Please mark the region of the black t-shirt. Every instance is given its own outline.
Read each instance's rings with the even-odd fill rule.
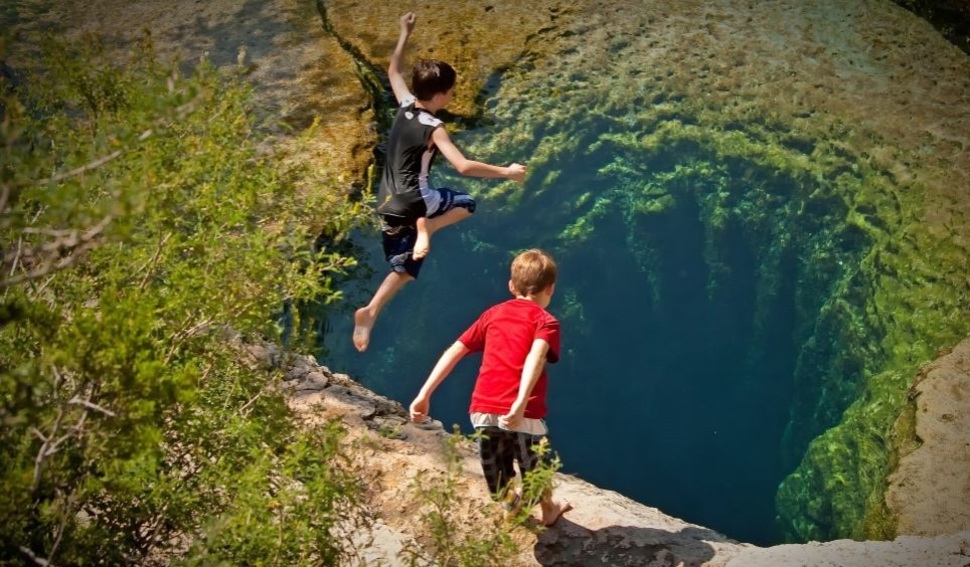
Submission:
[[[389,225],[413,224],[419,217],[427,216],[429,204],[437,208],[437,193],[430,190],[428,179],[433,161],[439,151],[431,140],[432,132],[444,123],[426,110],[416,107],[414,98],[404,101],[398,111],[390,131],[387,149],[387,159],[379,188],[377,210]]]

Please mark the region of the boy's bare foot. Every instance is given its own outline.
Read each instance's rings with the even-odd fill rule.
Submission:
[[[541,503],[541,521],[544,526],[549,527],[553,526],[564,513],[573,509],[572,505],[567,501],[560,502],[558,501],[552,501],[548,503]]]
[[[427,256],[430,252],[430,234],[423,231],[418,231],[416,236],[414,248],[412,254],[413,259],[419,260]]]
[[[374,323],[374,318],[366,307],[356,310],[354,315],[355,327],[353,333],[353,339],[354,345],[359,352],[365,351],[369,344],[370,333]]]

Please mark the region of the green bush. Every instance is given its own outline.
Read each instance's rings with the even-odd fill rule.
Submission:
[[[562,467],[559,457],[550,455],[549,443],[545,440],[536,447],[540,457],[539,466],[525,475],[519,486],[509,485],[509,493],[501,496],[502,503],[513,502],[511,491],[519,491],[521,504],[505,511],[498,501],[487,507],[469,497],[467,491],[468,476],[464,474],[464,460],[460,448],[463,443],[475,442],[480,432],[465,438],[456,424],[454,434],[445,438],[443,457],[445,464],[444,471],[423,471],[412,480],[411,491],[421,507],[416,540],[408,543],[400,555],[412,567],[440,566],[445,567],[504,567],[510,565],[522,551],[514,535],[516,529],[525,525],[536,531],[544,529],[538,523],[530,521],[532,511],[546,492],[552,490],[554,475]]]
[[[0,565],[105,565],[158,563],[280,565],[337,565],[354,553],[341,531],[363,521],[360,486],[344,452],[340,426],[301,427],[274,386],[272,371],[246,363],[234,336],[280,342],[280,312],[285,304],[308,301],[328,303],[338,298],[331,279],[353,266],[355,261],[327,246],[364,219],[361,204],[344,204],[333,189],[305,186],[306,173],[291,156],[259,150],[248,104],[250,89],[233,70],[218,70],[202,61],[186,76],[158,60],[146,44],[123,62],[109,56],[95,39],[78,44],[50,43],[44,62],[15,86],[0,76],[0,258]],[[313,327],[291,312],[290,332]]]

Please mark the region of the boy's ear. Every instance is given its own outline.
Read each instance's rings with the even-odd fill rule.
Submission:
[[[555,289],[555,282],[553,282],[541,291],[545,294],[550,298],[554,295]]]
[[[433,95],[431,101],[433,105],[439,107],[443,108],[446,106],[447,98],[446,100],[447,92],[438,92]]]
[[[511,279],[508,282],[508,288],[510,292],[513,296],[518,296],[518,294]]]

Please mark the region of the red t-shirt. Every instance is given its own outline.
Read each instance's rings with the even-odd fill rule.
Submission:
[[[472,352],[483,351],[483,357],[471,400],[470,413],[480,412],[504,415],[508,413],[518,394],[524,363],[535,339],[543,339],[548,343],[547,362],[554,363],[558,361],[560,348],[560,325],[556,319],[537,304],[529,300],[516,298],[496,305],[485,311],[457,340]],[[526,418],[541,419],[546,415],[547,374],[544,367],[528,399],[525,414]]]

